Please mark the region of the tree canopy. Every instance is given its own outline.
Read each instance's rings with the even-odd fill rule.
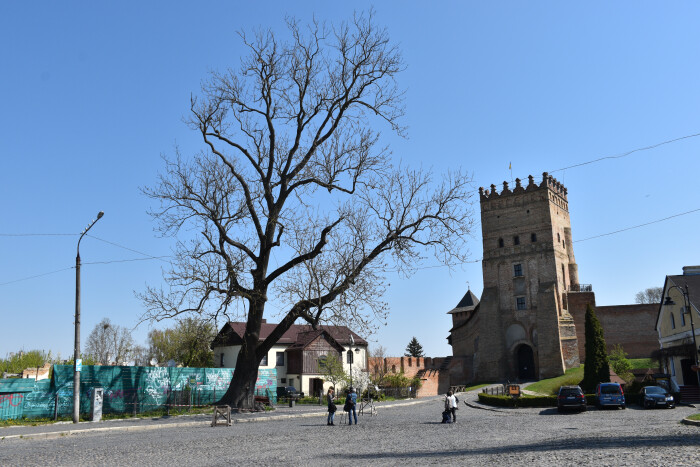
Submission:
[[[663,292],[663,287],[651,287],[639,292],[635,296],[635,303],[642,304],[652,304],[661,303],[663,298],[662,296]]]
[[[581,383],[582,388],[586,391],[594,391],[598,383],[610,381],[610,372],[607,351],[602,327],[598,319],[592,306],[588,303],[585,318],[585,354],[584,377]]]
[[[386,287],[387,267],[408,275],[427,250],[445,263],[465,261],[469,254],[464,244],[473,225],[470,201],[473,191],[470,175],[456,170],[438,178],[428,170],[410,168],[394,159],[381,138],[381,127],[403,135],[400,120],[404,112],[403,93],[396,80],[405,65],[399,49],[369,13],[356,15],[352,21],[331,27],[315,21],[305,25],[289,19],[287,35],[270,30],[239,34],[248,51],[238,68],[213,72],[204,82],[200,95],[191,98],[189,125],[200,137],[204,149],[188,158],[178,152],[167,163],[158,185],[143,191],[159,205],[151,211],[163,234],[178,237],[174,260],[165,274],[166,288],[148,288],[141,296],[147,310],[143,318],[157,320],[188,314],[244,319],[246,327],[231,386],[222,401],[238,407],[252,405],[252,388],[260,360],[296,320],[301,320],[315,327],[322,323],[350,324],[356,332],[367,333],[386,317],[387,308],[381,297]],[[280,324],[261,342],[258,335],[270,300]]]
[[[407,346],[405,350],[405,356],[414,357],[423,357],[424,355],[423,349],[421,345],[418,341],[415,335],[411,340]]]
[[[214,365],[214,357],[210,345],[216,335],[216,329],[213,323],[189,317],[178,321],[175,327],[162,330],[152,330],[148,335],[149,347],[149,354],[162,364],[173,360],[187,367],[210,367]]]

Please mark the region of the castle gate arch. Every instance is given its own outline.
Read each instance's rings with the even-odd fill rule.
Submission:
[[[526,344],[521,344],[516,348],[515,353],[517,372],[519,380],[528,380],[535,379],[535,367],[534,354],[532,349],[533,348]]]

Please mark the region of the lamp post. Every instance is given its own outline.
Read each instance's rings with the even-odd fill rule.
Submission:
[[[360,350],[359,348],[352,348],[356,346],[355,345],[354,338],[352,334],[350,335],[351,345],[348,353],[350,356],[350,386],[352,389],[353,385],[353,380],[352,367],[354,360],[354,356],[353,351],[359,354]]]
[[[80,401],[80,373],[82,361],[80,359],[80,264],[81,266],[79,250],[80,242],[83,237],[98,220],[103,217],[104,212],[100,211],[97,216],[81,234],[77,245],[76,266],[76,293],[75,316],[74,360],[74,371],[73,418],[73,423],[79,423]]]
[[[687,284],[685,284],[684,288],[675,284],[667,289],[670,290],[675,288],[682,294],[684,302],[684,312],[682,309],[681,313],[686,313],[690,315],[691,332],[693,341],[693,356],[696,370],[698,366],[698,346],[696,338],[692,310],[690,306],[690,298]],[[668,294],[665,299],[664,305],[675,305],[675,303]],[[700,386],[700,371],[695,370],[698,381],[698,385]]]

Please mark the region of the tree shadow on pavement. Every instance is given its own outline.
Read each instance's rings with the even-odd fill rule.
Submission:
[[[540,441],[527,444],[514,444],[510,445],[448,451],[441,450],[429,451],[403,451],[399,457],[404,458],[418,459],[422,458],[429,459],[452,458],[489,455],[517,454],[562,451],[619,449],[617,448],[632,449],[637,448],[641,449],[679,447],[689,447],[696,448],[700,443],[700,432],[696,433],[676,434],[670,436],[626,436],[614,438],[578,437],[571,439],[558,439],[544,442]],[[387,459],[396,459],[397,454],[394,450],[390,452],[352,453],[344,455],[346,459],[353,459],[357,461],[363,461]]]

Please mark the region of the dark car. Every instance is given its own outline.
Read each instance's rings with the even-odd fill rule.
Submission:
[[[608,406],[620,407],[621,409],[625,409],[626,403],[623,389],[621,385],[617,383],[601,383],[597,386],[596,393],[597,406],[601,408]]]
[[[675,408],[675,402],[673,396],[664,388],[660,386],[646,386],[641,391],[643,407],[646,409],[659,407],[668,408]]]
[[[562,386],[559,391],[557,399],[557,403],[558,411],[561,412],[567,409],[577,409],[580,411],[586,411],[586,399],[582,389],[578,386]]]
[[[298,392],[296,388],[292,386],[285,386],[283,387],[277,387],[277,397],[280,398],[296,398],[300,397]]]

